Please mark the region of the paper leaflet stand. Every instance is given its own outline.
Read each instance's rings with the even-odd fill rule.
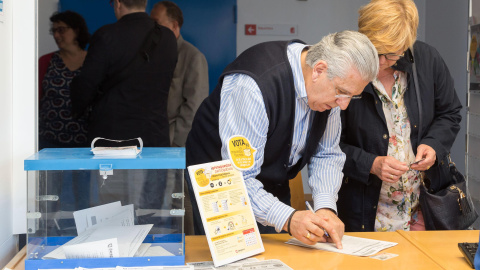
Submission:
[[[243,177],[241,172],[234,168],[229,159],[221,161],[196,165],[187,167],[195,194],[196,201],[199,207],[203,225],[215,267],[217,267],[242,259],[252,256],[265,251],[263,245],[245,185]]]
[[[24,168],[27,173],[27,250],[25,264],[25,270],[42,269],[73,269],[77,267],[92,268],[101,268],[121,266],[129,267],[185,265],[185,237],[183,229],[184,210],[183,205],[183,189],[185,162],[185,148],[167,148],[145,147],[140,155],[132,157],[95,157],[88,148],[50,148],[44,149],[24,160]],[[72,212],[102,205],[120,200],[122,205],[134,204],[134,225],[154,224],[143,242],[153,247],[142,257],[71,259],[42,259],[46,255],[78,235]],[[158,188],[157,183],[169,183],[166,187]],[[168,256],[161,256],[159,250],[167,252]]]

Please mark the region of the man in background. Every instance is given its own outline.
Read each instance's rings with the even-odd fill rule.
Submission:
[[[168,28],[158,25],[145,12],[147,0],[111,0],[117,22],[102,27],[93,34],[81,74],[71,82],[72,114],[81,115],[89,110],[89,126],[88,137],[90,141],[96,137],[118,140],[125,140],[141,137],[145,147],[170,147],[167,111],[167,103],[168,93],[177,60],[176,38]],[[122,177],[116,177],[105,182],[105,187],[101,189],[100,199],[109,202],[120,199],[132,203],[137,207],[145,209],[161,209],[164,196],[170,196],[164,193],[166,184],[166,173],[153,170],[148,173],[134,171],[125,173],[130,181],[120,181]],[[103,146],[119,146],[118,143],[103,143]]]
[[[181,9],[174,3],[170,1],[162,1],[155,4],[150,15],[157,23],[172,30],[176,37],[177,43],[178,60],[170,87],[168,102],[168,114],[170,129],[170,136],[171,146],[176,147],[184,147],[189,130],[190,131],[194,115],[203,100],[207,97],[209,92],[208,75],[208,66],[205,56],[195,47],[190,43],[184,40],[180,32],[183,22],[183,17]]]
[[[205,56],[195,47],[190,43],[184,40],[180,32],[183,22],[183,15],[181,9],[174,3],[170,1],[162,1],[155,4],[150,15],[157,23],[171,29],[175,35],[177,39],[178,60],[170,87],[167,107],[170,132],[169,131],[171,147],[184,147],[195,114],[202,101],[207,97],[209,92],[208,73],[208,66]],[[185,187],[185,223],[184,225],[186,234],[194,234],[193,225],[192,209],[188,191]]]
[[[82,115],[90,105],[92,109],[89,119],[89,129],[88,136],[90,142],[94,137],[122,140],[142,137],[145,147],[166,147],[170,146],[167,112],[167,104],[168,92],[177,60],[176,39],[172,32],[165,27],[159,25],[160,37],[150,53],[145,53],[143,49],[144,42],[155,27],[155,23],[145,11],[147,0],[112,0],[112,4],[118,21],[102,27],[94,33],[88,51],[81,74],[74,79],[71,85],[72,109],[74,114]],[[139,62],[138,55],[143,55]]]

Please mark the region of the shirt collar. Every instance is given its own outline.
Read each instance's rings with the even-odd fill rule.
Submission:
[[[301,54],[304,48],[308,46],[304,44],[298,43],[290,43],[287,48],[287,56],[292,69],[294,81],[295,93],[297,99],[302,98],[306,102],[308,101],[302,69],[301,60]]]

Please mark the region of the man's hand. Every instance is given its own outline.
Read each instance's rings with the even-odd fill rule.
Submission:
[[[377,176],[383,181],[391,183],[397,182],[404,173],[409,170],[409,168],[406,163],[398,161],[398,160],[390,156],[377,156],[374,161],[371,169],[371,173],[375,174]]]
[[[328,223],[328,226],[324,226],[323,228],[327,231],[330,237],[326,237],[324,234],[324,238],[329,242],[334,242],[338,249],[342,249],[343,247],[341,242],[341,238],[342,240],[344,234],[345,228],[344,224],[332,210],[328,209],[320,209],[316,211],[316,215],[321,217],[324,221]]]
[[[336,244],[337,248],[342,249],[341,238],[343,237],[344,229],[344,225],[332,211],[327,209],[321,209],[314,213],[310,211],[298,211],[293,215],[290,226],[290,231],[293,236],[302,242],[306,244],[312,245],[318,242],[332,242]],[[331,237],[327,238],[324,233],[324,228]],[[283,228],[287,232],[288,221],[287,221]]]

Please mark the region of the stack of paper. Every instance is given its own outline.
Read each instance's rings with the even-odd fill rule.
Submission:
[[[143,146],[143,141],[140,137],[132,139],[124,140],[117,140],[109,139],[97,137],[91,141],[91,150],[95,156],[104,157],[116,156],[127,157],[134,157],[140,153],[141,153]],[[140,145],[139,150],[136,145],[119,147],[94,147],[96,141],[103,140],[111,142],[119,143],[123,143],[129,141],[138,141]]]
[[[100,156],[104,157],[109,156],[130,156],[134,157],[135,156],[141,152],[142,151],[136,147],[138,146],[126,146],[122,147],[96,147],[91,150],[95,156]]]
[[[153,224],[139,225],[134,225],[134,209],[133,205],[120,206],[122,204],[119,201],[78,211],[73,213],[77,229],[78,236],[43,257],[45,259],[68,259],[91,258],[107,258],[122,257],[145,256],[151,247],[151,244],[142,244],[145,238],[152,228]],[[155,251],[159,248],[155,246]],[[174,255],[170,253],[168,255]]]

